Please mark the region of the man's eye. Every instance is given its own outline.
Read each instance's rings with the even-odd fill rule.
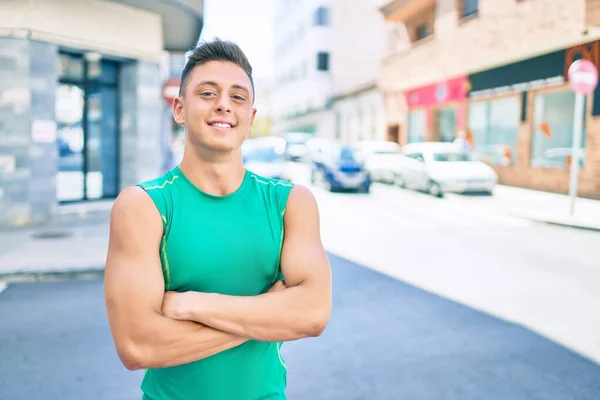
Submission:
[[[245,98],[239,95],[235,95],[232,97],[236,100],[241,101],[245,101]]]
[[[202,91],[201,96],[208,97],[215,95],[213,92],[203,92]]]

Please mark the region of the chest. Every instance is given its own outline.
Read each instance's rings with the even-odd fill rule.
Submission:
[[[283,234],[283,220],[279,211],[262,202],[249,200],[240,202],[235,206],[216,204],[186,204],[173,211],[172,219],[168,225],[163,257],[163,271],[165,275],[165,282],[169,282],[169,290],[184,291],[188,290],[235,295],[256,295],[265,291],[272,283],[278,273]]]

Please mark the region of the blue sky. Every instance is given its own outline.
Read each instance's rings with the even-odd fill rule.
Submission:
[[[278,0],[206,0],[204,7],[204,26],[201,38],[206,39],[217,37],[236,42],[245,52],[253,67],[255,79],[270,79],[273,71],[273,34],[272,30],[273,22],[273,2]]]

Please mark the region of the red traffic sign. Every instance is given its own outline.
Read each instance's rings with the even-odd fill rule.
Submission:
[[[598,82],[598,71],[595,65],[591,61],[583,59],[574,61],[569,68],[568,73],[569,82],[571,87],[574,92],[582,94],[588,94],[594,91]]]
[[[179,92],[180,82],[180,78],[174,78],[169,80],[163,85],[162,92],[162,96],[166,103],[170,106],[173,102],[174,98],[178,96]]]

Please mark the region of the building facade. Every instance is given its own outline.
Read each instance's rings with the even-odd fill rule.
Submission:
[[[373,114],[383,122],[382,112],[373,112],[372,107],[380,102],[372,100],[372,91],[377,89],[373,84],[379,74],[385,24],[382,16],[374,6],[372,0],[303,0],[276,2],[275,46],[275,80],[271,98],[272,132],[277,135],[287,132],[309,132],[323,138],[338,139],[353,137],[348,122],[353,119],[352,126],[363,125],[366,121],[356,121],[356,115],[349,115],[346,111],[355,110],[364,104],[369,110],[359,110],[358,114],[370,119]],[[364,87],[372,88],[370,93],[365,93]],[[358,100],[353,98],[365,95],[366,99]],[[354,104],[353,108],[346,105],[349,101]],[[335,104],[343,100],[344,104]]]
[[[453,141],[458,131],[464,130],[472,139],[474,156],[491,164],[499,174],[500,182],[504,184],[562,193],[568,192],[574,119],[575,96],[568,84],[567,70],[574,60],[585,57],[600,66],[599,30],[600,18],[600,2],[593,0],[575,0],[567,2],[556,0],[398,0],[385,3],[379,7],[387,22],[387,54],[384,59],[379,84],[384,93],[388,131],[397,131],[400,144],[422,141]],[[599,89],[586,98],[580,165],[579,194],[586,197],[600,198],[600,141],[597,137],[600,129],[600,102],[594,101]]]
[[[164,78],[159,62],[166,51],[183,52],[195,46],[202,28],[202,2],[159,1],[41,0],[0,2],[0,226],[18,226],[43,221],[52,217],[60,203],[65,202],[113,198],[125,187],[157,175],[163,166],[164,134],[164,103],[161,93]]]

